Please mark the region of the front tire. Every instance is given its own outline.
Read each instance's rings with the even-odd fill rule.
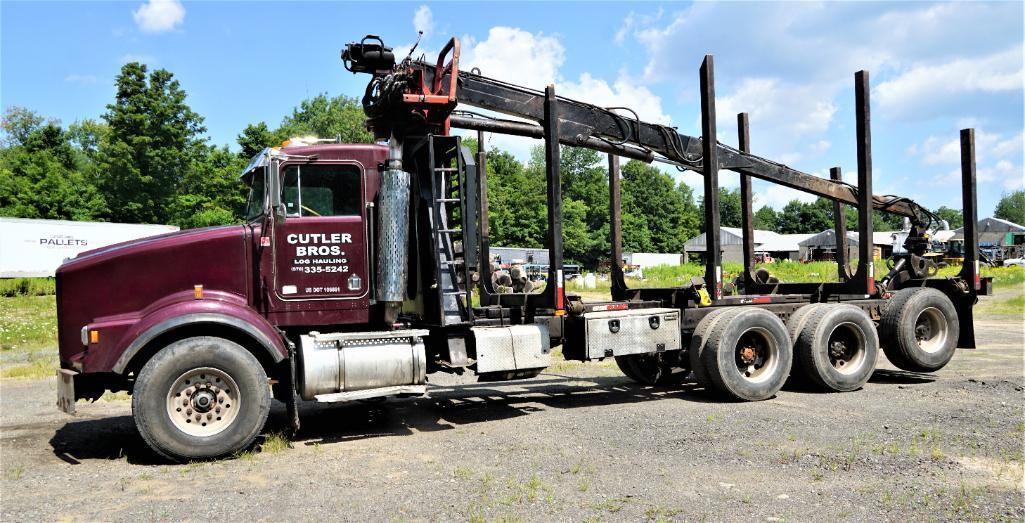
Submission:
[[[213,337],[193,337],[174,342],[160,351],[144,365],[136,380],[132,401],[133,415],[139,432],[150,447],[159,454],[172,461],[181,461],[222,457],[247,448],[260,433],[269,413],[271,396],[265,371],[255,356],[238,344],[225,339]]]

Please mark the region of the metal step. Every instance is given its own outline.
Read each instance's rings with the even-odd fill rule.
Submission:
[[[386,396],[403,395],[421,396],[426,394],[427,385],[406,385],[402,386],[394,386],[362,390],[319,395],[314,397],[315,401],[325,403],[342,402],[366,399]]]

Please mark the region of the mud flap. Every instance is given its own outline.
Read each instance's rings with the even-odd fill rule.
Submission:
[[[955,307],[957,313],[959,326],[959,336],[957,344],[957,348],[972,349],[976,348],[973,318],[973,306],[977,299],[974,295],[964,295],[959,299],[954,301]]]
[[[67,414],[74,415],[76,411],[75,377],[78,373],[72,370],[62,368],[57,370],[58,383],[57,384],[57,405],[58,409]]]

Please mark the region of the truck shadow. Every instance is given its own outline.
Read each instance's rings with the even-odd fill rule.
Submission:
[[[639,385],[623,376],[583,377],[546,373],[537,378],[520,382],[475,383],[447,386],[431,386],[428,397],[409,399],[391,399],[387,401],[326,404],[303,402],[300,406],[301,430],[290,438],[298,444],[336,443],[379,437],[411,435],[417,432],[444,431],[478,423],[515,418],[546,409],[571,409],[675,399],[701,403],[710,402],[721,403],[723,399],[708,393],[691,381],[665,387]],[[166,462],[147,447],[129,415],[69,422],[57,430],[49,442],[56,457],[70,464],[79,464],[84,461],[125,459],[132,464],[157,464]],[[890,370],[877,370],[871,379],[873,383],[917,384],[935,381],[932,375]],[[290,427],[284,404],[274,401],[264,433],[289,433]],[[784,390],[790,393],[815,393],[789,382]]]
[[[113,460],[126,459],[129,463],[147,465],[163,463],[162,459],[149,448],[137,431],[132,416],[115,416],[77,421],[70,421],[56,431],[49,442],[55,456],[68,464],[77,465],[90,460]]]
[[[690,382],[665,387],[639,385],[624,377],[577,377],[546,373],[537,378],[524,382],[484,383],[429,388],[430,397],[387,404],[304,404],[301,413],[302,427],[293,439],[306,445],[342,442],[377,437],[449,430],[477,423],[515,418],[546,409],[568,409],[644,402],[675,398],[696,402],[722,402]],[[287,430],[288,419],[283,413],[268,420],[269,430]]]
[[[936,376],[932,374],[901,370],[877,369],[870,379],[870,383],[889,384],[918,384],[931,383],[936,381]]]
[[[682,398],[689,401],[712,402],[717,400],[690,383],[664,387],[641,386],[623,377],[580,377],[545,374],[538,378],[517,382],[476,383],[461,385],[430,387],[428,397],[411,399],[393,399],[386,402],[358,402],[338,404],[321,404],[304,401],[300,406],[301,430],[291,438],[305,444],[340,442],[385,436],[394,436],[453,429],[457,426],[524,416],[544,408],[566,409]],[[130,415],[71,421],[56,430],[49,443],[55,456],[65,462],[74,465],[91,460],[126,460],[130,463],[144,465],[167,463],[147,446],[135,427]],[[274,401],[264,433],[288,433],[290,428],[284,404]]]

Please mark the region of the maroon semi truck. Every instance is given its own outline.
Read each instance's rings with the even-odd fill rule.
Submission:
[[[975,245],[974,151],[971,130],[962,133],[967,250],[963,274],[953,278],[930,278],[936,269],[925,255],[934,215],[906,198],[872,195],[867,73],[857,75],[859,185],[818,178],[748,153],[746,115],[740,115],[740,149],[682,134],[632,115],[554,96],[554,86],[538,92],[458,69],[459,43],[453,38],[434,64],[396,56],[375,36],[348,45],[342,57],[347,70],[372,76],[363,101],[368,127],[381,142],[371,145],[292,143],[262,151],[240,176],[250,190],[244,224],[183,231],[85,252],[63,264],[57,272],[58,332],[61,362],[58,406],[73,413],[77,399],[96,399],[106,391],[129,390],[138,431],[155,451],[173,461],[218,457],[248,447],[263,429],[272,397],[284,402],[296,429],[301,401],[333,402],[426,394],[428,373],[473,373],[482,381],[533,378],[551,363],[550,348],[560,345],[565,358],[584,361],[613,358],[628,377],[646,385],[669,385],[691,376],[707,390],[725,398],[749,401],[771,399],[793,372],[824,391],[856,391],[870,378],[881,350],[900,368],[928,372],[943,368],[958,347],[973,348],[972,305],[991,283],[979,277]],[[612,264],[610,301],[586,302],[564,292],[562,266],[560,143],[609,153],[612,260],[622,260],[618,157],[664,162],[705,175],[706,275],[672,288],[628,288],[620,263]],[[871,237],[871,211],[879,209],[908,217],[912,224],[903,254],[893,259],[886,274],[877,275],[865,241],[854,272],[841,256],[836,283],[782,283],[754,265],[751,176],[806,191],[858,209],[860,237]],[[537,292],[510,292],[498,285],[490,254],[485,154],[467,150],[451,127],[544,139],[547,181],[549,274]],[[744,216],[745,270],[734,282],[723,282],[718,229],[718,169],[740,171]],[[708,56],[701,69],[703,135],[716,136],[712,60]],[[487,109],[489,116],[455,110],[460,103]]]

